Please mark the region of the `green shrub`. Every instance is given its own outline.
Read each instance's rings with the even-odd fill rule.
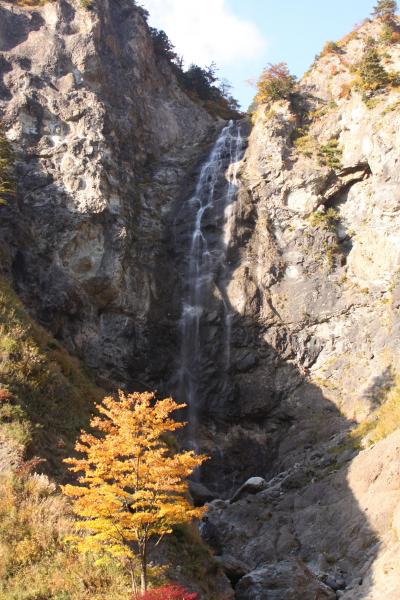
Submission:
[[[339,216],[338,211],[332,208],[330,208],[325,211],[326,212],[316,211],[309,217],[309,222],[312,227],[325,229],[325,230],[333,232],[335,231],[339,220]]]
[[[308,157],[312,157],[314,153],[315,147],[315,140],[308,132],[307,128],[300,128],[296,133],[294,141],[294,145],[297,151],[301,154]]]
[[[394,24],[386,22],[384,23],[380,37],[380,41],[385,45],[397,44],[400,40],[400,34],[398,30],[394,28]]]
[[[323,145],[319,148],[318,154],[319,162],[321,166],[326,166],[334,170],[339,170],[342,166],[341,160],[342,158],[342,151],[339,145],[337,137],[332,137],[327,144]]]
[[[13,175],[13,171],[14,155],[11,146],[4,133],[4,132],[0,126],[0,204],[6,204],[15,194],[15,181]]]

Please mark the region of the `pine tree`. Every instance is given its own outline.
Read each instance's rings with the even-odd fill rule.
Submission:
[[[207,459],[191,451],[173,452],[165,436],[185,425],[172,419],[171,413],[185,406],[177,404],[170,398],[154,403],[154,394],[148,393],[126,395],[119,391],[119,398],[106,397],[97,408],[101,415],[92,419],[91,426],[97,435],[82,432],[75,449],[84,457],[66,459],[71,471],[79,474],[78,485],[66,485],[63,489],[64,494],[73,498],[73,509],[78,516],[77,529],[84,534],[76,536],[72,540],[81,552],[105,552],[122,561],[128,566],[132,581],[132,589],[136,592],[136,570],[140,571],[141,591],[146,591],[148,582],[148,557],[151,539],[159,539],[171,533],[174,525],[185,523],[201,516],[204,509],[193,507],[189,500],[187,477]]]
[[[378,0],[377,5],[374,7],[372,15],[375,17],[380,17],[385,19],[389,19],[395,16],[397,9],[397,2],[394,0]]]
[[[373,43],[368,43],[365,49],[363,57],[360,63],[358,71],[362,82],[363,89],[367,91],[374,91],[386,87],[389,82],[389,76],[381,62],[379,54]]]

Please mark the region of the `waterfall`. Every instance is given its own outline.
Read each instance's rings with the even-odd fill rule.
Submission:
[[[194,444],[195,431],[206,378],[206,368],[212,361],[205,348],[204,338],[210,330],[210,323],[217,319],[219,325],[218,344],[223,346],[222,368],[226,375],[229,368],[230,354],[232,314],[228,303],[221,290],[227,265],[227,254],[234,228],[235,218],[235,205],[238,187],[238,167],[245,148],[239,125],[231,121],[221,132],[207,160],[201,168],[194,194],[188,202],[187,220],[186,227],[191,228],[183,283],[184,287],[182,309],[179,327],[181,344],[178,374],[178,399],[189,406],[189,420],[192,431],[192,440]],[[216,309],[216,295],[218,300]]]

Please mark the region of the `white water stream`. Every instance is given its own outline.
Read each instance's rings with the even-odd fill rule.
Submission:
[[[213,319],[213,308],[216,292],[227,268],[227,253],[235,227],[235,206],[238,188],[238,168],[245,148],[239,125],[231,121],[222,131],[199,175],[194,195],[189,202],[193,217],[193,223],[184,279],[184,296],[180,324],[180,335],[181,343],[178,390],[178,398],[189,406],[189,419],[193,432],[196,427],[197,418],[204,382],[204,364],[208,358],[204,353],[202,341],[202,331]],[[224,338],[218,341],[222,344],[224,356],[223,363],[225,371],[229,370],[232,318],[230,307],[222,296],[222,311],[221,318],[223,330],[218,334]]]

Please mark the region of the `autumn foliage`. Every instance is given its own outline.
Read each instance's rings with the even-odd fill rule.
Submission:
[[[192,593],[180,586],[175,584],[165,586],[149,590],[141,596],[134,595],[132,600],[198,600],[198,593]]]
[[[77,527],[81,534],[74,537],[73,542],[81,552],[105,553],[125,563],[131,574],[133,591],[136,591],[136,573],[140,571],[142,592],[146,590],[148,559],[151,540],[157,541],[165,535],[172,533],[174,525],[189,522],[203,514],[203,509],[193,507],[189,500],[187,477],[207,459],[191,451],[173,452],[165,436],[183,427],[184,423],[174,421],[171,414],[184,407],[169,398],[156,402],[153,393],[137,393],[126,395],[119,391],[119,398],[107,397],[97,407],[99,414],[90,422],[94,433],[82,432],[76,448],[82,457],[67,459],[71,472],[79,474],[78,485],[68,485],[63,488],[64,493],[74,499],[73,510],[79,516]]]
[[[269,64],[267,68],[262,73],[257,83],[257,87],[258,91],[256,97],[256,102],[259,104],[276,101],[282,99],[288,99],[293,91],[296,81],[296,77],[290,74],[287,64],[283,62],[275,64]]]

